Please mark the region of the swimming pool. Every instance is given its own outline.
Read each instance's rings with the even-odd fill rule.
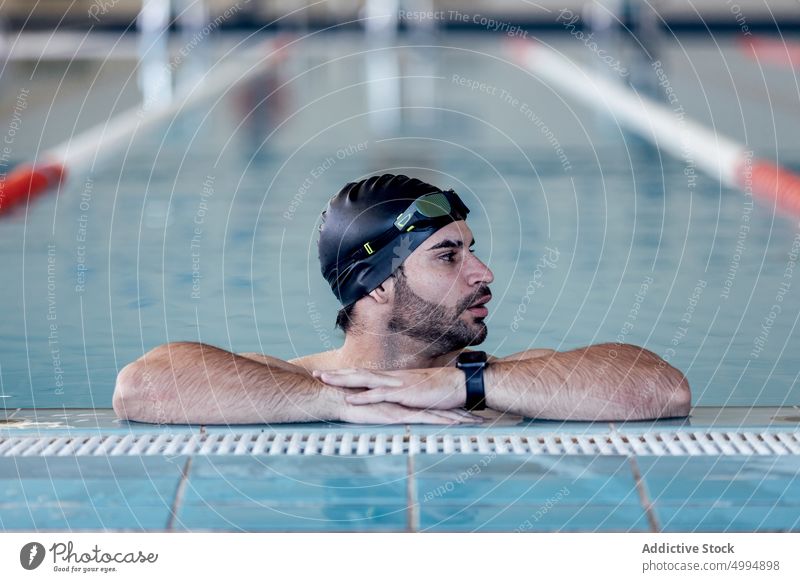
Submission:
[[[797,531],[799,488],[797,288],[787,267],[796,251],[797,224],[765,207],[622,130],[609,117],[581,106],[509,60],[503,40],[463,33],[399,42],[420,46],[393,48],[369,45],[359,34],[313,34],[288,51],[282,63],[149,131],[143,131],[52,194],[0,219],[3,315],[0,324],[0,530],[250,531]],[[331,423],[237,426],[155,426],[119,421],[109,408],[117,369],[157,344],[179,340],[202,341],[240,352],[258,351],[285,358],[338,346],[333,324],[337,305],[319,272],[315,247],[317,220],[325,201],[346,182],[380,172],[406,173],[458,191],[469,207],[479,255],[495,272],[486,349],[501,355],[536,346],[564,350],[608,340],[645,345],[687,373],[695,395],[691,418],[627,423],[570,423],[499,416],[480,426],[356,426]],[[798,168],[798,89],[791,69],[758,65],[732,40],[689,37],[666,43],[658,56],[664,68],[630,71],[640,83],[657,87],[665,80],[687,115],[752,148],[755,155]],[[7,63],[4,105],[14,162],[32,160],[37,153],[159,93],[139,89],[134,48],[123,39],[109,57]],[[227,34],[205,44],[175,71],[190,78],[219,60],[249,65],[247,48],[259,40]],[[590,70],[608,73],[575,37],[541,38]],[[636,61],[628,46],[618,46],[628,63]]]
[[[687,373],[697,406],[787,405],[799,403],[800,341],[794,331],[800,311],[790,262],[798,249],[797,223],[691,169],[685,161],[668,158],[606,117],[571,102],[509,60],[502,41],[464,34],[439,36],[437,46],[371,47],[356,36],[315,34],[254,82],[229,88],[222,97],[181,112],[169,126],[141,134],[86,173],[72,176],[58,196],[45,196],[0,222],[3,318],[0,324],[0,393],[4,407],[109,407],[117,370],[157,344],[178,340],[202,341],[240,352],[257,351],[285,358],[336,347],[340,337],[333,327],[336,303],[319,272],[315,246],[317,219],[326,200],[346,182],[380,172],[406,173],[458,191],[469,205],[478,253],[496,273],[486,350],[502,355],[534,346],[563,350],[604,341],[624,341],[648,347]],[[796,82],[790,68],[766,67],[744,56],[735,42],[691,38],[665,43],[659,58],[685,114],[789,167],[800,168]],[[87,87],[48,101],[53,63],[16,62],[5,92],[28,101],[17,113],[31,139],[18,138],[13,159],[22,160],[140,99],[132,62],[121,57],[113,63],[87,60],[69,72],[70,83]],[[591,54],[572,38],[545,39],[569,57],[594,68]],[[229,38],[211,46],[220,55],[234,43]]]

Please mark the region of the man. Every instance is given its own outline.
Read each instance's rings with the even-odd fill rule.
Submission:
[[[629,344],[600,344],[564,352],[535,348],[505,357],[486,356],[484,352],[464,349],[484,342],[493,273],[473,252],[474,239],[465,219],[469,211],[454,191],[445,191],[408,176],[387,174],[348,184],[326,205],[318,245],[322,272],[342,305],[336,324],[346,332],[343,347],[286,361],[263,354],[233,354],[206,344],[179,342],[157,347],[120,371],[112,403],[121,418],[156,423],[272,423],[329,420],[366,423],[479,423],[484,419],[474,412],[487,408],[534,418],[573,420],[626,420],[689,415],[692,394],[684,375],[648,350]]]

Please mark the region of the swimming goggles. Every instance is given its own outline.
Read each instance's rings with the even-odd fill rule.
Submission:
[[[394,221],[393,226],[356,249],[341,265],[352,264],[370,256],[385,246],[399,235],[414,230],[421,230],[435,226],[440,226],[453,221],[465,219],[469,211],[457,194],[452,190],[431,193],[423,195],[414,200]]]

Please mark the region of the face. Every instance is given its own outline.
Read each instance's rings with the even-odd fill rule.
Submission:
[[[490,269],[473,254],[474,239],[465,221],[458,221],[441,228],[416,249],[403,263],[403,274],[397,272],[394,278],[394,298],[388,325],[388,330],[428,343],[431,353],[440,354],[482,343],[486,339],[487,329],[484,320],[488,314],[487,307],[475,305],[485,303],[491,296],[488,285],[495,279]]]

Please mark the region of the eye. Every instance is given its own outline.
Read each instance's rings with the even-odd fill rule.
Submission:
[[[439,260],[440,259],[446,262],[453,262],[453,258],[456,254],[454,252],[450,252],[439,256]]]

